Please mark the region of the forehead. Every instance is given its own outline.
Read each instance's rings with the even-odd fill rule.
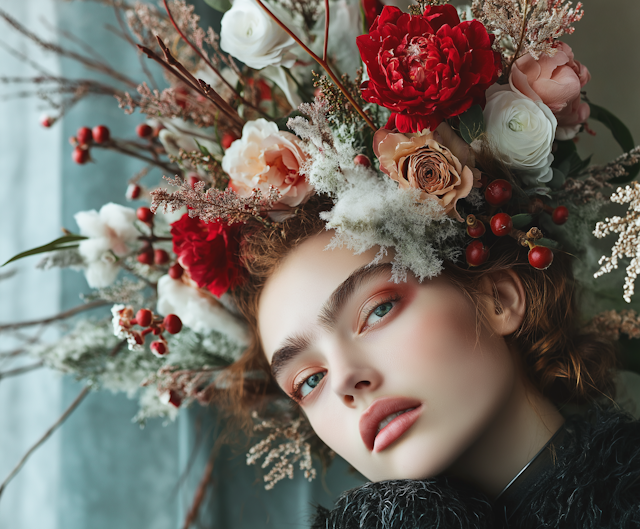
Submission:
[[[347,248],[326,249],[332,237],[332,232],[324,232],[303,242],[287,256],[266,283],[259,301],[258,314],[258,325],[264,351],[269,361],[275,350],[290,336],[313,332],[321,309],[334,290],[350,276],[355,270],[372,262],[377,252],[377,247],[357,256]]]

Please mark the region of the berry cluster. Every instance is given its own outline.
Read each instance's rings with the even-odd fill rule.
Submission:
[[[141,331],[130,331],[139,345],[143,344],[147,334],[154,334],[158,339],[150,344],[150,348],[153,354],[158,357],[164,356],[168,351],[168,347],[167,342],[163,335],[165,331],[170,334],[176,334],[180,332],[182,328],[182,322],[178,316],[174,314],[169,314],[163,318],[159,316],[154,315],[151,310],[144,308],[138,311],[133,319],[128,322],[129,326],[136,325],[145,328]]]
[[[514,228],[512,217],[508,213],[496,210],[509,202],[513,195],[512,185],[504,179],[496,179],[486,185],[484,196],[487,203],[491,206],[492,212],[491,216],[482,216],[468,215],[466,221],[466,230],[468,235],[474,239],[466,248],[465,256],[469,266],[479,266],[485,263],[489,256],[489,249],[480,238],[486,234],[485,221],[489,226],[492,234],[497,237],[510,236],[525,246],[529,246],[528,261],[536,269],[543,270],[549,267],[553,260],[553,251],[545,246],[538,245],[534,242],[542,238],[542,233],[537,228],[533,228],[526,233]],[[536,198],[529,205],[529,213],[536,214],[543,211],[551,215],[552,221],[559,225],[563,224],[568,220],[569,212],[565,205],[552,208]]]
[[[72,156],[73,160],[78,164],[84,164],[91,160],[90,151],[90,147],[95,144],[107,144],[111,138],[109,129],[103,125],[99,125],[91,129],[88,127],[83,127],[79,128],[75,136],[71,137],[69,141],[75,147]]]

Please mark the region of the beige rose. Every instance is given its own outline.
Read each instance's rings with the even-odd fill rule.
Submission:
[[[300,169],[307,157],[300,147],[300,140],[293,134],[279,130],[275,123],[260,118],[246,123],[243,128],[242,138],[233,142],[224,155],[221,168],[230,176],[230,187],[242,196],[249,196],[254,188],[266,193],[271,185],[281,193],[280,204],[293,207],[305,202],[314,192],[313,188],[300,173]]]
[[[380,129],[375,133],[373,143],[374,151],[380,162],[380,169],[403,188],[421,189],[423,200],[430,196],[436,198],[448,215],[463,221],[456,209],[457,200],[466,197],[473,187],[479,187],[480,173],[474,166],[473,154],[469,147],[446,123],[442,123],[435,131],[411,134],[395,133],[385,129]]]

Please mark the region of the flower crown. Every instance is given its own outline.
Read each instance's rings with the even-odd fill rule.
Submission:
[[[112,332],[101,322],[82,322],[55,347],[42,345],[35,353],[51,366],[74,372],[96,385],[122,389],[143,386],[141,420],[154,415],[175,416],[175,409],[193,400],[212,401],[220,371],[238,359],[248,344],[248,330],[226,293],[242,285],[248,274],[239,258],[247,221],[264,230],[280,230],[283,221],[294,218],[316,194],[330,197],[333,206],[320,216],[334,233],[333,246],[345,246],[358,253],[379,246],[379,257],[394,249],[393,279],[400,282],[410,270],[421,280],[439,275],[446,261],[473,268],[484,265],[495,242],[502,237],[528,248],[529,264],[540,271],[552,266],[554,252],[581,249],[569,246],[596,221],[605,188],[634,180],[640,167],[640,153],[623,122],[585,97],[590,74],[560,37],[572,33],[584,10],[564,0],[474,0],[470,7],[458,10],[444,1],[419,0],[408,12],[370,0],[321,7],[315,2],[236,0],[223,14],[220,34],[202,29],[192,7],[181,0],[164,0],[165,14],[145,4],[129,6],[117,2],[141,51],[163,69],[170,87],[160,92],[141,83],[136,94],[112,91],[127,114],[140,110],[149,119],[137,127],[137,142],[112,138],[108,127],[81,128],[73,139],[75,162],[87,163],[92,149],[107,148],[140,158],[176,177],[167,179],[170,188],[145,189],[142,183],[146,170],[131,179],[127,198],[152,202],[135,210],[114,204],[76,215],[79,231],[11,259],[46,252],[41,266],[80,266],[95,293],[89,301],[112,303]],[[630,257],[623,298],[630,302],[638,270],[640,183],[613,193],[612,201],[630,204],[627,218],[615,217],[596,224],[595,237],[620,234],[610,256],[601,258],[596,277],[617,268],[621,258]],[[577,154],[578,135],[591,133],[587,119],[599,120],[609,128],[626,153],[607,165],[591,166]],[[294,418],[285,429],[292,441],[268,453],[267,462],[279,459],[277,476],[291,475],[285,456],[294,454],[311,477],[308,438]],[[110,362],[96,369],[98,353],[85,351],[87,335]],[[265,442],[250,455],[251,463],[268,451]],[[59,116],[46,116],[42,125],[52,126]],[[138,278],[116,280],[122,270]],[[267,420],[259,428],[278,428]],[[115,354],[126,345],[130,355]],[[179,212],[177,219],[159,213]],[[148,308],[157,295],[156,311]]]

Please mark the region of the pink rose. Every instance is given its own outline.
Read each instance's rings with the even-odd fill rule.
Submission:
[[[374,151],[380,162],[380,169],[392,179],[399,183],[399,188],[413,188],[421,190],[423,200],[430,196],[436,198],[447,214],[462,222],[463,220],[456,209],[457,200],[466,197],[473,187],[479,187],[480,173],[474,166],[474,159],[469,147],[446,123],[442,123],[433,133],[427,131],[422,133],[404,134],[381,129],[375,133],[373,141]]]
[[[539,60],[535,60],[530,54],[526,54],[515,62],[512,68],[509,81],[513,90],[535,101],[541,101],[549,107],[558,120],[558,127],[556,135],[557,139],[571,139],[578,133],[581,124],[588,119],[590,112],[588,104],[580,100],[580,91],[590,79],[590,74],[586,67],[574,59],[573,53],[569,45],[559,42],[556,54],[552,56],[542,55]]]
[[[243,128],[242,137],[232,143],[225,153],[221,166],[231,179],[229,187],[242,196],[249,196],[254,188],[266,193],[271,185],[281,193],[280,203],[293,207],[305,202],[315,191],[300,172],[301,167],[308,157],[300,148],[300,140],[293,134],[279,130],[276,124],[262,118],[246,123]]]

